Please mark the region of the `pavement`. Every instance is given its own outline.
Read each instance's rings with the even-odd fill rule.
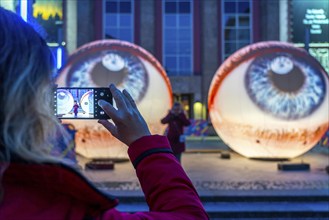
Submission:
[[[231,191],[235,194],[239,191],[246,193],[248,190],[255,191],[262,191],[265,195],[271,191],[282,190],[301,190],[300,194],[305,195],[319,191],[325,190],[324,193],[329,192],[329,176],[325,170],[325,166],[329,166],[328,156],[320,153],[307,153],[302,157],[288,161],[294,163],[310,163],[310,171],[280,171],[277,167],[280,162],[272,161],[261,161],[248,159],[230,151],[231,159],[221,159],[220,153],[185,153],[182,157],[182,166],[200,194],[204,195],[227,194]],[[135,171],[130,162],[121,162],[115,164],[114,170],[103,171],[83,170],[83,173],[93,182],[97,183],[98,185],[105,184],[108,191],[121,194],[128,190],[135,194],[141,193],[140,187],[136,176]]]
[[[246,216],[250,219],[263,219],[273,215],[276,219],[300,216],[304,219],[329,219],[329,176],[325,169],[329,164],[329,149],[316,148],[301,156],[283,163],[306,163],[310,164],[310,169],[305,171],[280,171],[277,166],[283,161],[269,161],[248,159],[232,151],[224,144],[215,138],[206,140],[188,140],[187,152],[182,155],[182,166],[193,183],[201,198],[207,211],[210,213],[211,219],[223,218],[228,219],[239,219]],[[85,170],[81,171],[100,188],[119,198],[122,204],[118,206],[118,210],[131,212],[148,210],[134,168],[128,160],[115,163],[114,169],[105,171]],[[230,159],[221,159],[221,153],[230,153]],[[79,163],[83,167],[87,159],[79,157]]]

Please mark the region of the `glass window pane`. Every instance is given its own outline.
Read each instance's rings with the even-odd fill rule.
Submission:
[[[115,14],[106,14],[106,18],[105,16],[106,22],[105,21],[106,25],[107,26],[117,26],[117,15]]]
[[[164,29],[165,39],[165,41],[177,41],[177,33],[176,29],[169,28],[165,28],[167,29]]]
[[[251,10],[251,0],[221,0],[223,3],[223,9],[224,13],[222,16],[224,37],[223,42],[224,49],[222,58],[226,58],[237,50],[251,43],[251,35],[250,37],[251,32],[252,20],[250,12]]]
[[[245,46],[249,45],[249,42],[239,42],[237,50],[238,49],[245,47]]]
[[[227,54],[231,54],[235,52],[236,50],[236,43],[235,42],[233,43],[225,43],[225,52],[223,53]]]
[[[115,29],[116,30],[111,29],[107,29],[105,32],[105,38],[108,39],[118,39],[118,33],[116,32],[119,32]]]
[[[234,2],[225,2],[224,5],[224,12],[227,13],[236,13],[236,3]]]
[[[248,29],[240,29],[238,32],[238,39],[241,40],[249,41],[250,39],[250,30]]]
[[[120,38],[121,40],[130,41],[130,42],[132,41],[131,30],[129,29],[122,29],[118,32],[120,33]]]
[[[176,27],[176,15],[165,15],[165,26],[170,27]]]
[[[164,9],[167,14],[163,15],[164,20],[163,33],[164,38],[163,45],[164,45],[163,52],[163,62],[168,75],[172,75],[183,74],[180,72],[191,74],[191,65],[192,63],[191,58],[193,49],[192,47],[193,21],[191,17],[192,11],[192,0],[158,0],[164,2]]]
[[[192,37],[191,30],[189,29],[181,29],[179,30],[178,39],[180,41],[191,41],[191,35]]]
[[[190,13],[191,9],[190,11],[190,2],[181,2],[177,3],[179,4],[179,13],[184,13],[182,14],[186,13]]]
[[[166,56],[165,61],[165,65],[166,69],[173,70],[174,68],[174,71],[177,67],[177,61],[176,57],[170,56]]]
[[[225,29],[225,41],[236,40],[236,30],[234,29]]]
[[[249,2],[238,2],[238,12],[241,13],[249,13],[250,11],[250,6]]]
[[[178,3],[174,2],[165,2],[165,13],[177,13],[176,4]]]
[[[120,13],[131,13],[131,3],[129,2],[120,2]]]
[[[239,26],[245,26],[243,27],[248,26],[249,28],[250,24],[250,20],[249,16],[239,16],[238,20],[239,18]]]
[[[117,2],[106,2],[106,12],[109,13],[117,13],[118,11]]]
[[[105,13],[104,18],[105,19],[104,24],[104,31],[106,39],[117,39],[124,40],[132,42],[133,40],[133,26],[134,26],[132,18],[134,13],[132,5],[132,0],[105,0],[105,8],[108,13]]]
[[[122,36],[120,40],[129,42],[133,42],[132,36],[130,35],[124,35],[123,38]]]
[[[168,42],[165,44],[165,48],[164,49],[166,54],[169,55],[176,55],[178,52],[177,44],[174,42]]]
[[[169,34],[171,33],[172,35],[176,42],[177,41],[178,41],[179,32],[178,32],[177,28],[174,28],[170,30],[169,31],[168,35]]]
[[[191,57],[185,56],[181,57],[179,57],[179,69],[186,70],[183,72],[189,71],[191,68]]]
[[[179,43],[179,47],[178,45],[179,50],[179,54],[182,55],[190,55],[192,51],[191,49],[191,45],[188,41],[188,43],[184,42],[183,43]]]
[[[179,16],[179,26],[182,27],[190,27],[191,25],[191,16],[189,15],[183,15]]]
[[[236,20],[235,16],[227,15],[224,16],[225,27],[235,27],[236,25]]]
[[[132,20],[131,22],[131,16],[129,15],[120,15],[120,26],[123,27],[129,27],[133,26],[131,24]]]

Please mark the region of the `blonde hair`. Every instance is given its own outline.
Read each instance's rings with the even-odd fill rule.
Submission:
[[[12,154],[24,160],[37,162],[41,162],[51,160],[57,160],[49,155],[56,132],[62,127],[57,119],[54,115],[51,105],[53,96],[51,80],[51,76],[54,65],[53,57],[46,43],[36,32],[32,27],[15,14],[0,7],[0,95],[0,119],[1,123],[0,128],[0,162],[10,162]],[[4,171],[5,167],[0,167],[0,178]]]

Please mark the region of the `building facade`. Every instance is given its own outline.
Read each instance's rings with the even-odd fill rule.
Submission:
[[[117,39],[132,42],[144,48],[156,57],[166,70],[171,82],[175,100],[182,102],[190,118],[207,119],[207,100],[209,86],[216,71],[224,60],[230,55],[239,49],[249,44],[261,41],[282,41],[294,43],[299,47],[304,47],[321,62],[325,69],[329,71],[329,58],[328,11],[327,0],[54,0],[48,2],[56,2],[62,5],[62,18],[59,31],[60,35],[58,44],[54,46],[64,48],[64,54],[70,55],[77,48],[89,42],[102,39]],[[12,6],[8,0],[5,6],[17,11],[23,1],[14,1],[16,5]],[[39,0],[27,0],[29,7],[35,10]],[[311,41],[314,36],[322,38]]]

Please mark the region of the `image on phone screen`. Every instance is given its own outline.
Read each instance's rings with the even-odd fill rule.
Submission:
[[[56,94],[55,109],[57,117],[62,118],[95,118],[94,95],[94,89],[90,89],[86,88],[83,89],[79,88],[58,88]]]

